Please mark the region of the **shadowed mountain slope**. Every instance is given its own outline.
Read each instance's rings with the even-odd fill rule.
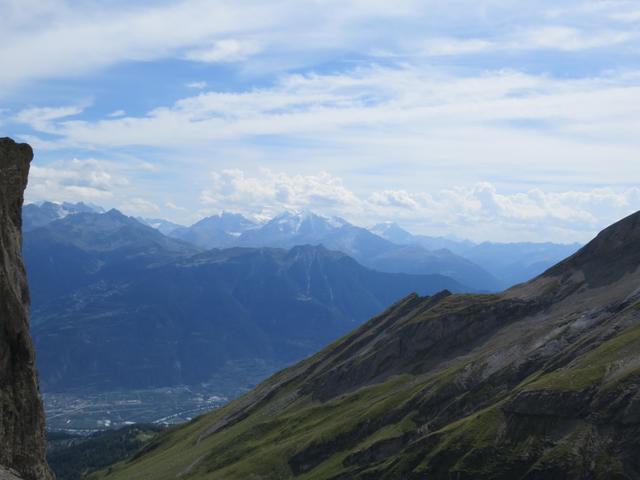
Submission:
[[[235,479],[254,478],[339,479],[616,479],[640,478],[640,389],[640,212],[606,229],[580,251],[532,281],[497,295],[453,295],[445,291],[430,297],[411,295],[312,357],[271,377],[251,392],[223,408],[166,433],[135,458],[115,466],[109,476],[98,474],[92,478],[127,479]]]
[[[33,333],[39,354],[42,384],[45,391],[136,389],[205,382],[240,362],[264,365],[271,371],[305,357],[364,321],[381,308],[413,291],[432,293],[442,288],[463,291],[465,287],[442,275],[414,275],[381,273],[364,268],[348,256],[319,247],[303,246],[288,250],[239,248],[198,253],[188,244],[164,236],[157,231],[115,211],[99,214],[75,214],[29,233],[24,249],[34,293]]]
[[[130,277],[135,278],[138,272],[152,265],[195,254],[200,250],[190,244],[165,236],[153,228],[142,224],[133,218],[124,215],[115,209],[105,213],[86,212],[70,215],[25,233],[24,253],[35,308],[60,296],[70,294],[75,290],[99,281],[103,282]]]

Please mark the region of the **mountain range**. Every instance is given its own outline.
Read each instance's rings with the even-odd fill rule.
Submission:
[[[411,294],[313,356],[272,376],[246,395],[219,409],[163,434],[132,458],[90,478],[95,479],[215,479],[277,478],[316,479],[458,479],[463,480],[634,479],[640,476],[640,361],[640,211],[604,230],[589,244],[534,279],[498,294],[454,294],[445,290],[430,296]]]
[[[48,224],[54,221],[65,217],[72,214],[86,212],[102,213],[105,211],[100,207],[87,204],[82,202],[74,203],[65,202],[61,203],[47,202],[43,202],[38,204],[31,203],[23,206],[23,231],[26,232]]]
[[[170,231],[167,234],[205,248],[223,248],[233,246],[270,247],[289,248],[296,245],[309,244],[321,244],[330,249],[344,252],[368,267],[381,271],[411,273],[437,273],[449,276],[477,291],[497,291],[528,280],[538,275],[551,266],[578,250],[580,244],[529,243],[505,243],[485,242],[478,244],[470,241],[411,234],[395,223],[391,222],[376,225],[370,229],[358,227],[338,217],[326,217],[305,211],[299,212],[285,212],[262,224],[256,223],[240,215],[227,213],[206,218],[192,226]]]
[[[184,241],[165,236],[157,230],[113,209],[105,213],[85,212],[69,215],[25,233],[24,252],[32,293],[32,331],[37,349],[41,384],[44,392],[158,387],[206,382],[232,365],[267,365],[271,371],[307,356],[357,326],[380,309],[411,292],[432,293],[444,288],[462,292],[468,288],[445,276],[382,273],[365,268],[347,255],[318,246],[298,246],[290,249],[250,248],[215,249],[204,251]]]
[[[283,213],[268,221],[260,223],[236,213],[225,212],[205,218],[188,227],[158,218],[135,218],[140,222],[156,229],[165,235],[187,242],[201,249],[241,247],[262,247],[285,248],[306,244],[319,245],[345,253],[369,268],[392,273],[437,274],[448,276],[475,291],[497,291],[531,279],[578,249],[580,244],[528,243],[498,243],[486,242],[477,244],[470,241],[411,234],[393,222],[382,223],[368,229],[356,226],[338,217],[324,217],[309,211]],[[100,213],[105,211],[95,205],[45,202],[39,205],[26,205],[24,213],[27,231],[69,214],[90,211]]]
[[[260,226],[245,232],[237,238],[237,245],[257,247],[264,246],[286,248],[303,244],[320,244],[330,249],[344,252],[366,266],[376,270],[393,273],[431,274],[435,273],[448,276],[476,291],[492,291],[500,288],[499,280],[468,260],[452,253],[448,250],[430,251],[420,246],[395,244],[363,228],[355,226],[339,218],[326,218],[311,212],[294,213],[286,212]]]
[[[467,240],[458,240],[442,237],[432,237],[420,235],[413,235],[395,223],[389,222],[373,226],[371,230],[382,237],[399,245],[417,245],[430,250],[440,250],[445,249],[455,254],[463,257],[484,269],[499,280],[504,288],[529,280],[542,273],[548,268],[574,253],[580,248],[580,244],[559,244],[548,242],[518,242],[506,243],[484,242],[477,244]]]

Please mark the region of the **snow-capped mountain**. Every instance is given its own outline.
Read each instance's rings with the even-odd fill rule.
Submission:
[[[239,238],[236,244],[240,246],[253,247],[271,247],[290,248],[300,245],[322,245],[328,249],[342,252],[354,258],[365,266],[380,271],[394,273],[429,274],[441,274],[446,275],[475,290],[498,290],[500,282],[483,269],[466,259],[446,250],[434,252],[417,245],[402,245],[386,239],[364,228],[353,225],[338,217],[326,217],[307,211],[301,212],[286,212],[275,217],[264,225],[244,233]]]
[[[265,246],[286,248],[298,245],[322,243],[323,238],[333,232],[350,224],[341,218],[335,217],[326,217],[307,211],[299,212],[285,212],[277,216],[258,228],[244,232],[237,241],[239,245],[244,246],[261,247]]]
[[[24,205],[23,210],[23,231],[29,231],[44,226],[54,221],[73,214],[90,212],[93,213],[104,213],[105,210],[101,207],[95,205],[82,202],[74,203],[65,202],[61,203],[50,202],[33,203]]]

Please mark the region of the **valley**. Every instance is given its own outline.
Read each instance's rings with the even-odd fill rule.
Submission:
[[[227,403],[230,397],[222,396],[219,389],[212,386],[203,385],[198,387],[192,386],[179,386],[154,389],[92,393],[44,393],[43,399],[47,420],[47,430],[52,431],[63,431],[76,434],[86,435],[100,430],[120,428],[129,425],[141,423],[168,425],[184,423],[201,414],[215,409]],[[245,393],[249,388],[232,391],[236,396]],[[265,377],[261,376],[255,379],[260,380]]]

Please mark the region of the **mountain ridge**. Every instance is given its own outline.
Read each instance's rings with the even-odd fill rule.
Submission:
[[[577,253],[528,283],[494,295],[451,295],[448,291],[428,298],[411,295],[310,358],[280,372],[243,397],[166,434],[134,459],[112,468],[111,479],[140,479],[151,473],[160,480],[179,474],[184,478],[246,478],[353,479],[440,478],[513,480],[572,479],[633,479],[640,473],[638,432],[640,428],[640,364],[636,361],[640,344],[640,260],[638,255],[640,212],[609,227]]]
[[[286,211],[261,224],[237,213],[225,212],[204,218],[187,227],[160,219],[135,218],[140,222],[156,229],[165,235],[185,241],[201,249],[230,248],[235,246],[288,248],[302,244],[323,244],[332,249],[345,252],[370,268],[393,273],[438,273],[450,276],[478,291],[497,291],[533,278],[578,249],[579,244],[529,243],[497,243],[485,242],[478,244],[465,240],[411,234],[394,222],[386,222],[367,229],[356,226],[339,217],[325,217],[310,211]],[[25,217],[28,224],[41,226],[63,216],[58,212],[66,205],[65,216],[77,210],[93,209],[100,212],[99,207],[76,204],[55,204],[46,202],[39,206],[32,204],[25,207]],[[51,219],[51,209],[56,212]]]

